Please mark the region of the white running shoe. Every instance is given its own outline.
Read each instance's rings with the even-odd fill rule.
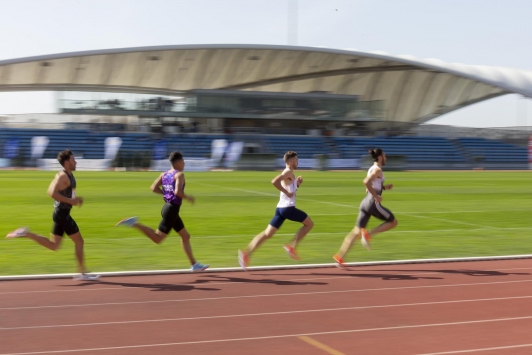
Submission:
[[[6,238],[10,238],[25,237],[27,234],[29,230],[29,228],[27,227],[21,227],[6,235]]]
[[[72,278],[75,280],[82,281],[95,281],[99,279],[100,275],[90,274],[80,273],[82,274],[76,275]]]

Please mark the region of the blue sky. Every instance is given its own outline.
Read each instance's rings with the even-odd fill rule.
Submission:
[[[0,0],[0,60],[37,55],[99,49],[162,45],[234,43],[263,44],[288,44],[288,5],[290,1],[297,2],[297,45],[370,51],[377,50],[396,55],[407,54],[420,58],[436,58],[446,61],[516,68],[532,71],[532,47],[528,42],[532,29],[532,1],[508,0],[385,0],[327,0],[272,0],[264,1],[242,0],[196,0],[192,1],[168,0]],[[473,105],[438,118],[430,123],[478,127],[532,125],[532,102],[514,95],[507,96]],[[39,112],[52,112],[55,106],[53,93],[0,93],[0,113]]]

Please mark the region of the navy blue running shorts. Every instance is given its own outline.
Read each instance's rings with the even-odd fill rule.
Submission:
[[[280,228],[286,219],[297,222],[303,222],[308,216],[306,213],[300,210],[295,207],[288,207],[284,208],[277,208],[274,216],[269,224],[274,227],[278,229]]]

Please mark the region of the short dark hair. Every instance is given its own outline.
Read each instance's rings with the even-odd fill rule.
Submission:
[[[294,151],[289,151],[285,153],[284,158],[283,158],[285,163],[287,163],[289,159],[293,158],[297,156],[297,153]]]
[[[64,166],[64,163],[70,159],[73,154],[71,150],[67,149],[58,153],[57,158],[57,159],[61,166]]]
[[[174,151],[175,152],[171,152],[168,159],[172,164],[177,161],[179,160],[183,160],[183,156],[180,152]]]
[[[368,151],[374,161],[376,162],[378,161],[378,157],[383,155],[382,154],[384,153],[382,149],[381,148],[377,148],[375,149],[371,149]]]

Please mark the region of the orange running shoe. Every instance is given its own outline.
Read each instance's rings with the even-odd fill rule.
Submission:
[[[245,270],[247,270],[247,268],[249,265],[249,256],[247,252],[242,250],[238,250],[238,261],[241,267]]]
[[[298,257],[296,249],[292,247],[289,245],[285,245],[284,248],[290,258],[297,260],[300,260],[299,255]]]
[[[361,231],[361,242],[362,246],[368,250],[368,251],[371,250],[371,246],[370,245],[371,241],[371,237],[368,232],[365,228],[362,228]]]
[[[347,268],[346,264],[345,266],[345,261],[340,257],[336,254],[333,257],[334,261],[336,262],[336,266],[341,269],[346,270]]]

